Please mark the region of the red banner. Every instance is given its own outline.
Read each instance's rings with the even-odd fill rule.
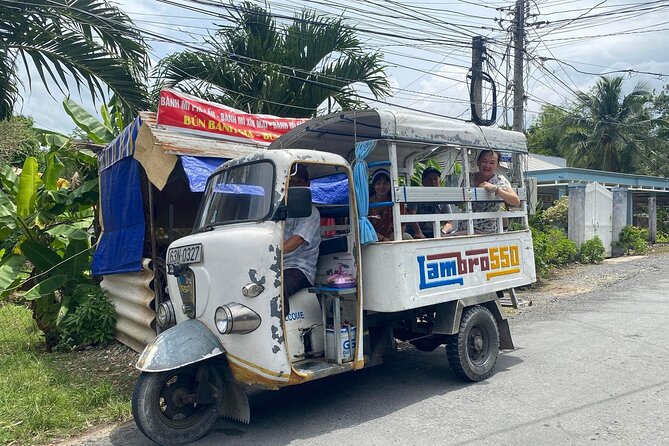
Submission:
[[[247,142],[252,141],[259,144],[269,144],[283,134],[291,130],[307,120],[295,118],[282,118],[270,115],[251,114],[223,105],[203,100],[187,94],[164,88],[160,93],[157,117],[157,124],[167,126],[176,127],[195,133],[204,132],[210,137],[216,137],[241,142]]]

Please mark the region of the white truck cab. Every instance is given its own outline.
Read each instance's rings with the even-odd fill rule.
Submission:
[[[226,163],[211,174],[193,233],[172,243],[167,253],[169,299],[158,311],[171,326],[148,345],[137,363],[141,372],[133,398],[133,415],[141,431],[159,444],[186,444],[206,434],[220,414],[248,422],[250,416],[245,390],[251,387],[275,389],[380,363],[385,352],[395,347],[397,340],[410,342],[420,350],[433,350],[444,344],[453,371],[467,380],[478,381],[491,376],[500,348],[513,348],[509,326],[495,292],[535,282],[534,258],[525,207],[527,197],[521,169],[526,151],[524,135],[456,121],[394,111],[367,110],[329,115],[309,121],[276,140],[268,149]],[[310,216],[313,203],[321,215],[321,239],[315,284],[289,297],[283,293],[283,248],[285,219]],[[519,209],[473,212],[475,202],[501,202],[498,196],[469,183],[473,161],[481,150],[494,150],[522,203]],[[371,172],[380,167],[388,169],[392,186],[392,201],[378,204],[393,210],[395,241],[378,242],[369,222],[368,181]],[[415,161],[434,159],[442,165],[444,187],[411,186]],[[459,223],[460,230],[446,236],[435,230],[436,238],[402,240],[403,226],[425,221],[439,228],[444,221]],[[406,204],[429,202],[452,203],[458,212],[443,214],[414,214],[401,212]],[[311,188],[288,188],[289,175],[298,163],[307,167],[311,181]],[[475,233],[475,220],[495,219],[498,230],[494,233]]]

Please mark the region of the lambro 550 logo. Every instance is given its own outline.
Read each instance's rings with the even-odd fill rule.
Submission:
[[[463,255],[462,251],[449,252],[417,257],[420,278],[419,289],[425,289],[457,284],[464,285],[464,281],[467,275],[480,271],[485,274],[486,282],[494,277],[520,273],[520,260],[518,244],[509,246],[500,246],[481,249],[466,250]]]

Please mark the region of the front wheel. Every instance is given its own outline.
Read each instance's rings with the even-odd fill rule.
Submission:
[[[132,401],[132,414],[139,430],[146,436],[160,445],[169,446],[186,445],[204,436],[216,422],[219,414],[218,401],[221,396],[222,383],[220,374],[210,367],[202,366],[188,367],[171,371],[150,373],[144,372],[140,374],[134,389]],[[198,396],[201,401],[205,397],[204,402],[198,402]]]
[[[499,332],[494,316],[487,308],[480,306],[474,306],[465,309],[462,315],[459,333],[448,337],[446,348],[449,363],[456,374],[465,379],[472,381],[482,381],[492,375],[494,366],[497,360],[499,352]]]

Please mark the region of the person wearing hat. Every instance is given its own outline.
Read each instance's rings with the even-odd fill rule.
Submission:
[[[411,214],[436,214],[453,213],[454,209],[452,205],[445,203],[419,203],[409,205],[407,210]],[[421,177],[423,187],[439,187],[441,179],[441,172],[436,168],[429,166],[423,170]],[[433,223],[426,221],[411,225],[412,235],[414,239],[434,238]],[[445,222],[441,228],[441,235],[448,235],[453,229],[451,222]]]
[[[370,207],[368,217],[376,232],[379,241],[390,241],[394,240],[394,230],[392,210],[392,205],[380,207]],[[387,169],[378,169],[372,174],[369,203],[392,202],[390,175]],[[405,207],[401,206],[400,212],[405,214]],[[403,234],[403,238],[412,238],[407,234]]]
[[[314,283],[321,239],[320,232],[320,213],[312,204],[312,212],[309,217],[299,218],[286,218],[284,231],[283,258],[283,282],[285,302],[284,314],[289,313],[289,297],[304,288],[311,287]],[[306,166],[299,164],[294,167],[289,180],[289,187],[310,187],[309,175]]]

